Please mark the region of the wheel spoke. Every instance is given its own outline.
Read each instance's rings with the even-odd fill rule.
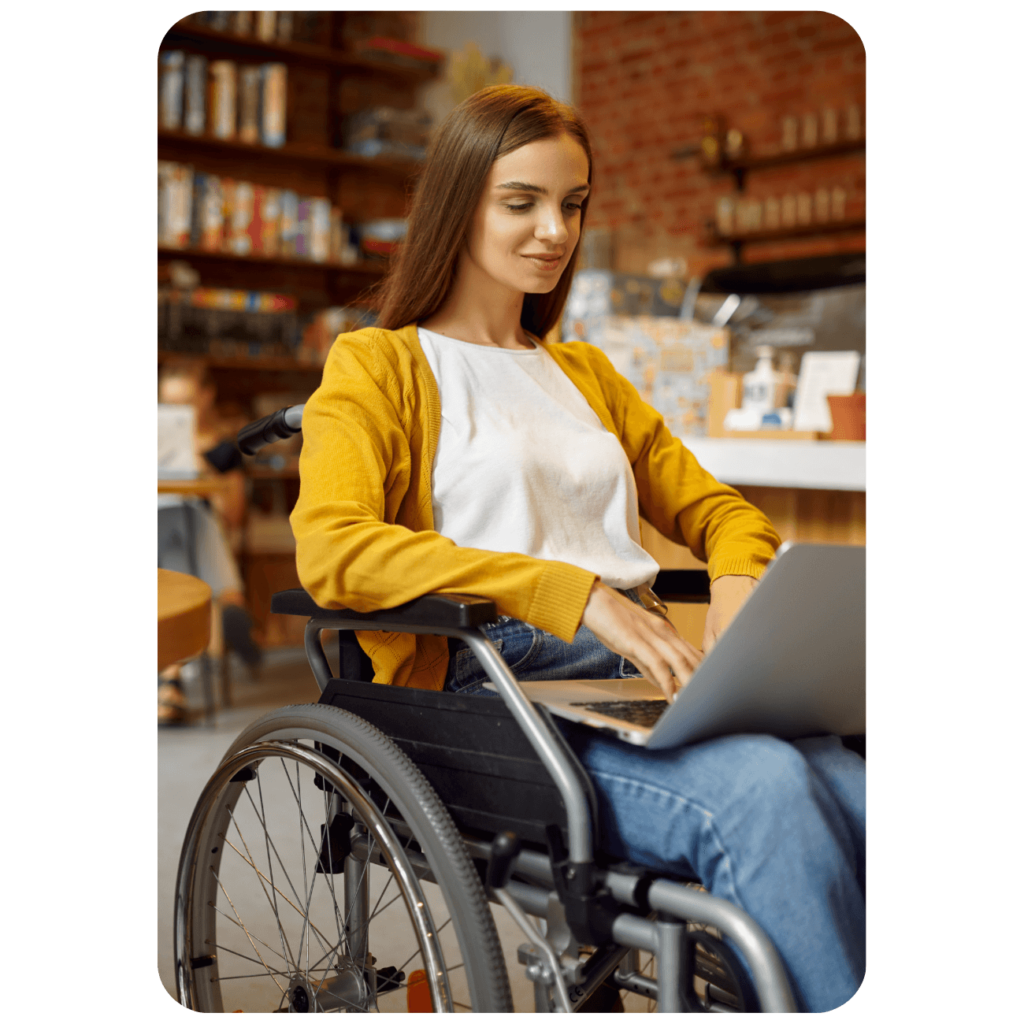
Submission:
[[[244,960],[254,963],[262,963],[262,961],[218,943],[208,943],[211,947],[225,953],[230,954]],[[284,971],[279,971],[268,967],[268,973],[275,974],[282,976],[290,976],[290,970]],[[271,947],[267,946],[268,949],[278,955]],[[263,941],[257,938],[262,945],[267,945]],[[236,924],[231,918],[226,918]]]
[[[269,832],[265,824],[266,817],[262,789],[262,785],[257,766],[256,775],[257,787],[260,799],[260,808],[263,813],[257,816],[263,827],[268,865],[272,890],[274,897],[273,907],[283,951],[286,950],[290,959],[292,955],[290,945],[281,925],[279,911],[276,901],[276,887],[273,883],[273,862],[270,855],[269,838]],[[249,799],[255,812],[255,805],[250,794]],[[248,786],[245,790],[248,794]],[[236,829],[239,829],[236,821]]]
[[[285,866],[284,862],[273,841],[270,837],[269,831],[266,822],[257,809],[250,793],[249,797],[253,810],[262,826],[270,848],[274,853],[281,867],[282,872],[291,889],[297,903],[301,904],[302,900],[291,879]],[[302,913],[296,905],[291,902],[279,887],[273,886],[275,892],[280,894],[297,913]],[[321,934],[314,926],[313,931],[329,945],[330,945],[329,939]],[[241,858],[248,863],[259,873],[259,869],[256,866],[254,860],[248,860],[244,857]],[[328,947],[320,943],[321,948],[324,952],[328,952]],[[295,967],[298,971],[298,963],[295,959]],[[272,871],[272,859],[269,866]],[[262,790],[260,787],[261,799],[262,801]],[[232,819],[234,822],[234,815],[232,814]],[[237,822],[235,822],[237,830],[238,827]],[[291,952],[289,943],[289,954]],[[245,791],[248,793],[248,786]]]
[[[248,930],[238,917],[237,911],[234,906],[226,890],[217,876],[217,883],[236,915],[236,922],[242,929],[254,951],[270,977],[279,988],[281,987],[273,973],[260,955],[255,943]]]
[[[223,836],[223,841],[234,850],[247,863],[256,871],[260,886],[273,912],[282,948],[282,957],[290,964],[297,967],[281,923],[279,909],[277,902],[277,889],[273,882],[272,867],[272,862],[268,863],[272,873],[269,880],[270,888],[269,893],[265,884],[265,876],[261,875],[255,864],[255,858],[250,850],[237,820],[234,816],[233,812],[229,811],[231,820],[248,857],[244,857],[227,836]],[[264,835],[268,832],[264,826]]]
[[[323,940],[320,947],[327,956],[331,951],[338,947],[330,947],[330,940],[314,925],[310,925],[312,931],[318,938]],[[261,878],[266,878],[255,864],[244,856],[229,840],[224,840],[239,856],[243,861],[251,866]],[[275,886],[275,890],[285,902],[290,907],[301,916],[302,912],[298,905],[292,902],[284,892]],[[298,965],[294,964],[297,971]],[[329,944],[326,946],[322,943]]]
[[[291,780],[286,769],[284,773],[299,811],[300,822],[313,848],[317,850],[319,856],[320,847],[313,835],[302,806],[301,799],[301,786],[299,780],[299,762],[296,760],[296,784],[298,789],[291,784]],[[335,913],[336,922],[340,921],[340,916],[332,874],[324,873],[325,883],[330,891]],[[316,882],[317,872],[313,872],[313,881],[309,884],[306,905],[306,917],[308,921],[308,908],[312,902],[313,892]],[[306,889],[306,882],[307,874],[306,870],[305,843],[302,847],[304,889]],[[309,970],[308,957],[308,936],[303,930],[306,944],[307,974]],[[329,837],[328,822],[325,816],[324,834]],[[342,942],[342,932],[339,926],[338,947]],[[282,767],[284,765],[283,757],[281,758]],[[300,898],[296,892],[296,899]]]

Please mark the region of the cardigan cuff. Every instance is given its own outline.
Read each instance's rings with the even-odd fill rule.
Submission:
[[[530,604],[527,618],[530,624],[552,634],[567,643],[571,643],[577,631],[594,583],[599,578],[596,574],[565,563],[554,563],[544,570],[538,582]]]
[[[759,580],[766,570],[768,565],[761,561],[742,556],[734,556],[715,560],[709,565],[709,575],[711,583],[720,576],[733,575],[749,576]]]

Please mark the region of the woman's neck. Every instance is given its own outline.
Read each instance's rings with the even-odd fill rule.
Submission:
[[[442,307],[420,324],[423,328],[448,337],[484,346],[514,349],[529,349],[534,345],[520,323],[525,295],[502,287],[489,277],[467,273],[466,261],[461,260],[451,292]]]

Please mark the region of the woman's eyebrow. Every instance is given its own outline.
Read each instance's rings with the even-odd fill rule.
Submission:
[[[515,181],[498,184],[496,188],[501,190],[522,191],[534,193],[547,196],[548,190],[540,186],[528,183]],[[589,191],[589,185],[584,183],[569,190],[566,194],[570,195]]]

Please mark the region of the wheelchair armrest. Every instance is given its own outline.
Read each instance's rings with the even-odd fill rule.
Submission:
[[[651,587],[661,600],[668,602],[697,603],[707,603],[710,599],[710,580],[706,569],[683,569],[671,570],[661,569]]]
[[[324,620],[337,619],[365,621],[368,629],[389,629],[400,633],[403,627],[473,628],[493,621],[498,617],[494,601],[469,595],[429,594],[394,608],[367,613],[360,613],[345,609],[324,609],[317,605],[309,594],[302,589],[293,589],[273,594],[271,601],[271,612]]]

